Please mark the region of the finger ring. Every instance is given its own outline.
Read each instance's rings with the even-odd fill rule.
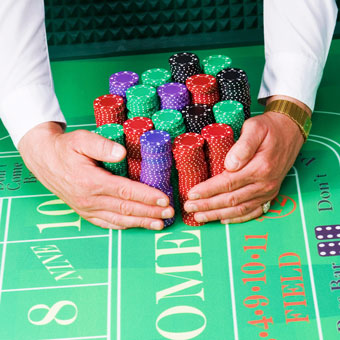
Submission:
[[[263,214],[266,214],[269,210],[271,205],[271,201],[270,200],[268,201],[262,205]]]

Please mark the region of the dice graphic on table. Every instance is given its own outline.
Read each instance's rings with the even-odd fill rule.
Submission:
[[[315,227],[315,232],[316,238],[323,241],[318,243],[318,251],[319,255],[323,257],[330,256],[340,256],[340,225],[326,225],[324,226],[319,226]]]

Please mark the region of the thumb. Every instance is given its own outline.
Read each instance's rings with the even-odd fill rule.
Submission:
[[[84,133],[79,144],[79,152],[91,158],[99,161],[112,162],[117,162],[121,161],[125,158],[126,154],[126,149],[121,145],[97,134],[92,132],[84,131]]]
[[[255,124],[244,124],[241,135],[239,139],[228,152],[225,161],[225,166],[228,171],[235,171],[239,170],[245,166],[254,156],[262,143],[264,136],[259,132],[263,129],[257,129]]]

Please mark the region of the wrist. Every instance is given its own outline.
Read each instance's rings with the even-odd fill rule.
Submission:
[[[310,118],[312,116],[312,112],[310,108],[307,105],[300,101],[292,97],[283,95],[274,95],[269,97],[268,97],[266,101],[266,106],[270,104],[272,102],[276,100],[286,100],[291,102],[295,104],[301,108],[305,111],[306,111]]]

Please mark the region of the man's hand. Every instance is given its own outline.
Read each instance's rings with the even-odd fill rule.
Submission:
[[[173,208],[169,206],[169,200],[167,195],[158,190],[141,183],[135,182],[126,178],[115,176],[97,165],[97,161],[117,162],[123,159],[126,154],[124,147],[107,139],[89,131],[81,130],[68,133],[64,133],[60,125],[53,122],[47,122],[39,125],[28,132],[21,140],[19,144],[19,150],[27,166],[32,172],[45,186],[59,197],[81,216],[90,222],[103,228],[122,229],[137,227],[143,227],[149,229],[159,230],[163,228],[163,219],[172,217],[174,213]]]
[[[185,203],[186,212],[195,212],[195,219],[199,222],[206,222],[220,219],[222,223],[237,223],[244,222],[262,215],[262,205],[266,202],[275,198],[278,194],[282,182],[295,160],[303,143],[303,137],[297,125],[288,117],[279,113],[270,112],[248,119],[243,126],[241,136],[229,152],[225,162],[226,170],[221,174],[207,180],[191,189],[189,193],[190,200]]]

